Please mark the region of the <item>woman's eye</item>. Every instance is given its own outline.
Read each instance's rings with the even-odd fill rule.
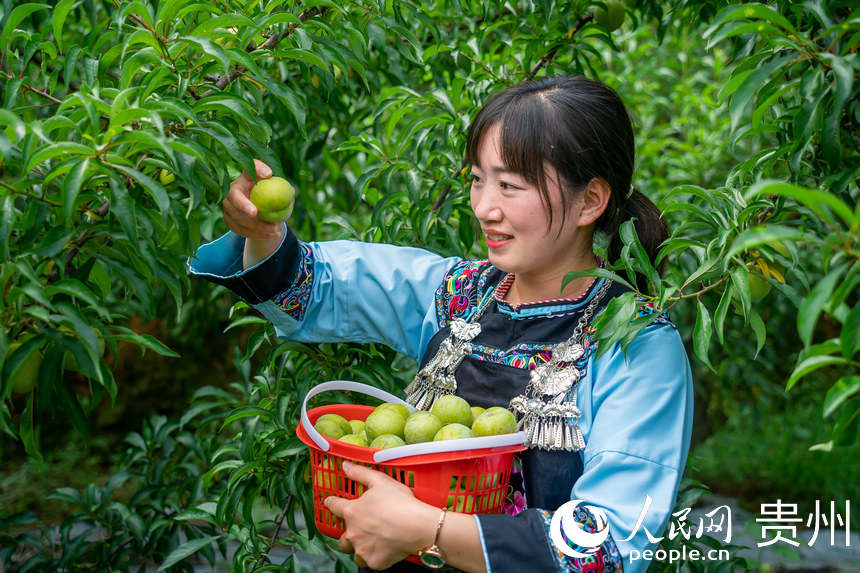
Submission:
[[[516,186],[506,182],[503,181],[499,183],[500,188],[504,190],[515,190],[520,188]]]
[[[480,181],[480,177],[474,173],[470,175],[473,182],[478,182]]]

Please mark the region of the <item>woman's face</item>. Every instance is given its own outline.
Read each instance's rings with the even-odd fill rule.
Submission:
[[[582,263],[590,264],[591,260],[581,261],[583,257],[591,255],[591,234],[582,232],[577,224],[583,201],[581,193],[575,193],[563,225],[561,191],[556,170],[552,167],[546,168],[550,207],[553,211],[553,225],[549,227],[549,218],[538,188],[520,175],[507,170],[501,159],[500,148],[501,124],[496,124],[487,131],[478,147],[478,165],[472,165],[471,207],[482,227],[491,263],[498,268],[524,278],[554,280],[571,270],[582,267]]]

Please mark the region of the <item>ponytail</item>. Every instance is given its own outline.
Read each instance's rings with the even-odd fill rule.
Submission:
[[[598,227],[608,234],[610,238],[607,255],[610,262],[617,260],[620,256],[624,245],[619,231],[621,224],[630,219],[634,219],[634,227],[637,235],[651,263],[654,264],[661,244],[669,237],[670,232],[668,224],[657,207],[649,198],[639,191],[631,188],[631,193],[629,197],[618,199],[610,202],[610,209],[615,202],[615,216],[609,218],[603,217],[604,221],[598,221]],[[647,289],[647,280],[641,274],[637,274],[637,288],[643,291]],[[665,264],[665,260],[655,267],[661,274]]]

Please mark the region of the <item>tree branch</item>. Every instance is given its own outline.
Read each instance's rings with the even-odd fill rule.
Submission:
[[[546,53],[532,69],[526,78],[527,81],[533,80],[537,73],[551,61],[563,44],[557,44]],[[573,39],[582,27],[584,26],[593,19],[593,15],[589,13],[582,17],[580,19],[577,23],[566,35],[566,43],[571,43]]]
[[[271,536],[266,553],[260,557],[254,566],[253,571],[260,567],[266,559],[268,554],[273,548],[282,526],[285,517],[291,508],[293,500],[293,494],[290,494],[287,499],[284,509],[275,523],[275,528]]]
[[[227,86],[241,76],[245,71],[238,67],[233,69],[227,74],[221,75],[215,82],[215,88],[208,90],[201,95],[200,98],[205,98],[219,91],[223,91]],[[281,41],[291,35],[298,26],[295,24],[289,24],[283,33],[270,35],[265,42],[249,51],[272,49]],[[320,13],[319,8],[313,8],[303,12],[299,16],[300,22],[304,22],[308,19]]]

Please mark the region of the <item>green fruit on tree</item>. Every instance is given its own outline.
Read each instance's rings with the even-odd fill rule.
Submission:
[[[341,427],[343,434],[347,434],[354,433],[351,424],[343,417],[336,414],[331,413],[327,414],[324,414],[317,419],[317,422],[324,420],[330,420],[335,422]]]
[[[406,421],[404,429],[404,437],[407,444],[412,444],[432,441],[436,433],[440,430],[443,425],[441,421],[435,415],[430,412],[424,411],[415,411]]]
[[[392,408],[396,410],[404,419],[408,418],[412,412],[407,406],[398,403],[386,402],[376,408]]]
[[[175,181],[175,175],[171,172],[166,169],[162,168],[159,174],[159,180],[161,184],[166,186]]]
[[[365,430],[368,440],[372,443],[376,437],[386,434],[394,434],[402,437],[406,421],[395,408],[390,408],[378,407],[369,415],[365,421]]]
[[[749,274],[748,278],[751,301],[758,301],[764,298],[770,291],[772,287],[771,283],[761,276],[756,274]]]
[[[339,438],[340,441],[351,444],[361,446],[368,446],[366,438],[360,434],[347,434]]]
[[[26,394],[32,391],[36,384],[43,356],[40,350],[36,348],[11,374],[11,380],[12,392],[16,394]],[[22,342],[12,342],[9,347],[7,357],[11,355],[15,350],[21,346]]]
[[[404,441],[400,436],[392,434],[383,434],[378,436],[371,442],[369,447],[379,449],[384,449],[406,445]]]
[[[319,420],[314,424],[314,428],[322,435],[335,439],[340,439],[345,433],[341,425],[336,421],[328,419],[326,420]]]
[[[363,420],[359,420],[355,419],[356,420],[349,420],[348,422],[351,428],[351,433],[358,434],[365,429],[365,423]]]
[[[467,426],[457,423],[451,423],[442,427],[434,436],[433,441],[440,441],[475,437],[475,433]]]
[[[473,423],[472,429],[476,436],[488,436],[506,434],[512,433],[516,431],[516,418],[512,412],[502,407],[491,407],[481,414]]]
[[[443,425],[455,423],[470,427],[472,423],[472,416],[471,407],[465,399],[455,395],[445,395],[440,397],[436,400],[431,408],[431,412],[439,418]]]
[[[624,4],[618,0],[605,0],[606,8],[597,6],[594,12],[594,18],[595,22],[602,25],[612,32],[617,29],[623,24],[626,14]]]
[[[293,187],[284,179],[280,177],[272,177],[259,180],[252,189],[250,195],[250,200],[258,209],[258,218],[264,221],[276,223],[283,221],[291,214],[293,207],[295,192]]]

